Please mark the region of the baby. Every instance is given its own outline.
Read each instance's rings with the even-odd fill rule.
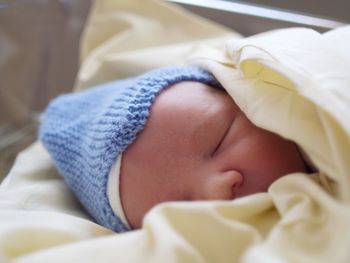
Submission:
[[[43,117],[40,133],[40,137],[53,159],[59,171],[82,204],[98,223],[115,231],[120,232],[140,228],[145,214],[157,204],[168,201],[214,200],[228,200],[264,191],[277,179],[287,174],[297,172],[307,172],[307,167],[296,145],[282,137],[253,125],[210,73],[197,67],[187,66],[179,66],[154,70],[138,77],[125,80],[112,82],[81,92],[62,96],[51,102]]]

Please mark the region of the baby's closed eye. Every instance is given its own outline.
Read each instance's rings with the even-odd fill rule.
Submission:
[[[212,155],[212,157],[216,155],[222,147],[224,141],[228,134],[232,124],[232,121],[229,126],[228,124],[227,127],[226,127],[219,132],[218,132],[217,141],[211,155]]]
[[[194,131],[193,142],[195,148],[197,148],[201,155],[202,155],[206,158],[212,158],[220,147],[225,138],[225,137],[229,130],[232,122],[232,118],[228,118],[224,116],[219,112],[210,116],[203,116],[207,118],[202,121],[200,125],[198,125]]]

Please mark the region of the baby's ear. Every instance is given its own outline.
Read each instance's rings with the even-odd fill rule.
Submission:
[[[235,170],[228,170],[230,171],[220,172],[216,173],[208,177],[207,180],[203,186],[202,193],[202,199],[207,200],[233,200],[236,196],[236,191],[243,182],[243,177],[241,173]]]

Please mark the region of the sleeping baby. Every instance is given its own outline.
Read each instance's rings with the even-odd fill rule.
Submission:
[[[294,143],[266,130],[260,128],[251,123],[217,81],[209,72],[194,66],[179,66],[158,69],[134,78],[107,83],[85,91],[64,95],[51,102],[43,116],[40,131],[40,138],[51,156],[60,173],[90,215],[100,224],[117,232],[122,232],[141,227],[144,215],[157,204],[169,201],[230,200],[252,194],[266,191],[271,184],[279,178],[290,173],[309,171],[300,151]]]

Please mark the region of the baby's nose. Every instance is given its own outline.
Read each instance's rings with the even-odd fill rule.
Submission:
[[[237,189],[242,185],[243,181],[243,176],[239,171],[233,170],[227,170],[229,171],[219,172],[211,175],[205,179],[205,181],[200,188],[199,195],[194,199],[201,200],[231,200],[235,198]]]
[[[231,170],[224,173],[227,173],[227,184],[232,186],[231,187],[232,197],[229,199],[234,199],[237,195],[238,190],[239,192],[239,188],[243,183],[243,175],[239,172],[236,170]]]

